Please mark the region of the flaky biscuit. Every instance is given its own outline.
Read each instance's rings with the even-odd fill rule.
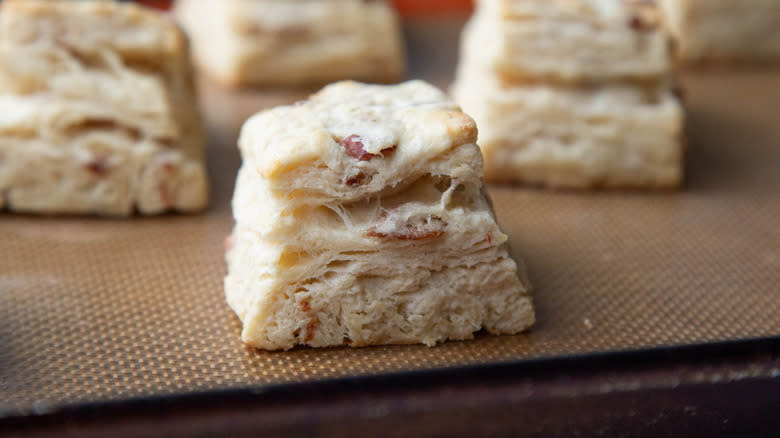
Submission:
[[[192,38],[195,58],[201,69],[220,82],[231,86],[323,84],[335,80],[350,79],[374,82],[394,82],[400,79],[405,64],[398,20],[392,8],[385,1],[339,0],[177,0],[175,13]]]
[[[170,210],[189,211],[202,209],[207,202],[208,191],[203,149],[204,137],[196,100],[186,38],[172,22],[154,12],[135,5],[99,1],[71,1],[11,0],[3,3],[0,19],[0,107],[7,108],[0,117],[0,190],[6,207],[12,210],[42,213],[93,213],[109,215],[129,215],[136,209],[146,215]]]
[[[344,82],[331,85],[305,102],[260,113],[245,123],[239,143],[243,159],[232,204],[236,223],[231,239],[225,288],[228,303],[244,323],[242,340],[263,349],[287,349],[299,344],[315,346],[423,343],[430,345],[449,339],[468,339],[482,327],[493,333],[516,333],[529,328],[535,317],[524,273],[508,254],[507,237],[498,227],[482,181],[482,162],[473,121],[439,91],[423,82],[414,81],[391,87]]]

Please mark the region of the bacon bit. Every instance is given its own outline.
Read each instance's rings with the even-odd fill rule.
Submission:
[[[371,237],[388,238],[398,240],[420,240],[436,238],[442,235],[448,223],[437,216],[431,216],[418,223],[407,223],[402,229],[393,231],[388,233],[377,231],[376,227],[370,229],[366,234]]]
[[[489,244],[492,244],[492,235],[489,231],[487,234],[487,239]]]
[[[170,208],[174,206],[176,200],[171,183],[171,176],[180,170],[178,164],[174,160],[175,155],[171,153],[167,153],[158,158],[158,166],[156,170],[157,175],[160,179],[157,186],[159,196],[165,208]]]
[[[655,27],[650,23],[646,22],[641,16],[633,15],[630,19],[628,23],[629,27],[636,31],[648,31],[653,29]]]
[[[305,312],[311,311],[310,310],[311,308],[309,302],[307,301],[302,301],[301,304],[301,309]]]
[[[319,320],[316,316],[310,320],[306,327],[306,334],[304,340],[304,342],[309,342],[313,339],[314,335],[314,331],[318,328],[319,324]]]
[[[84,165],[84,168],[89,172],[97,176],[105,176],[108,172],[108,165],[106,157],[99,157],[94,159],[90,162]]]
[[[381,156],[384,157],[393,153],[397,149],[397,144],[384,149],[378,154],[373,154],[364,150],[364,145],[360,136],[353,134],[339,141],[339,144],[344,147],[347,153],[350,157],[358,159],[360,161],[368,161],[375,157]]]
[[[158,191],[161,200],[165,208],[169,208],[174,205],[174,201],[173,196],[170,192],[169,188],[167,187],[165,183],[161,182],[158,185]]]
[[[173,172],[175,169],[176,171],[176,164],[172,162],[164,162],[162,165],[162,170],[168,173]]]
[[[352,177],[346,179],[345,184],[349,186],[358,186],[366,184],[371,181],[372,177],[361,172]]]
[[[358,135],[352,135],[343,139],[338,143],[343,147],[344,147],[347,153],[350,157],[355,158],[361,161],[367,161],[374,157],[374,154],[369,153],[364,150],[364,145]]]
[[[178,158],[178,153],[167,151],[157,156],[156,163],[158,167],[157,171],[162,173],[169,174],[178,171],[179,167]]]
[[[234,244],[233,240],[232,235],[228,235],[224,240],[224,245],[225,251],[229,251],[233,249]]]

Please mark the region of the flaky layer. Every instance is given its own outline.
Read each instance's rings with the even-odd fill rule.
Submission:
[[[170,210],[187,212],[200,210],[205,206],[208,194],[206,171],[202,162],[192,159],[180,152],[149,141],[139,141],[126,133],[109,128],[104,130],[96,129],[83,133],[55,146],[42,140],[22,138],[0,138],[0,205],[13,211],[50,214],[59,213],[84,213],[117,216],[127,216],[137,210],[144,214],[155,214]]]
[[[479,141],[485,160],[485,179],[497,181],[513,181],[572,187],[606,186],[615,187],[673,187],[679,185],[682,177],[683,153],[683,111],[677,99],[667,87],[645,89],[624,85],[605,86],[592,88],[562,88],[550,86],[503,87],[486,72],[476,69],[462,71],[453,91],[465,110],[476,119],[481,131]]]
[[[657,9],[647,4],[625,0],[481,0],[477,12],[464,35],[464,50],[471,50],[469,58],[494,70],[505,79],[514,81],[543,80],[570,82],[589,82],[627,79],[649,81],[666,74],[671,69],[668,43],[660,24]],[[465,45],[473,45],[474,49],[467,49]]]
[[[248,202],[245,194],[263,184],[252,177],[243,169],[238,179],[233,205],[236,221],[239,225],[252,230],[262,239],[285,243],[293,252],[314,253],[330,251],[374,251],[423,245],[435,250],[446,251],[453,250],[457,251],[467,250],[490,234],[492,243],[500,244],[508,240],[497,226],[489,201],[481,188],[481,183],[460,183],[453,179],[424,176],[408,185],[402,190],[384,197],[373,197],[350,203],[302,204],[266,197],[266,202]]]
[[[343,175],[337,172],[329,172],[324,175],[312,172],[301,177],[303,181],[312,183],[311,189],[284,190],[276,188],[257,172],[253,160],[246,161],[239,172],[233,203],[234,215],[237,221],[270,234],[284,234],[286,239],[305,234],[312,228],[311,222],[322,223],[324,227],[335,231],[336,226],[345,226],[351,231],[369,226],[381,215],[392,213],[410,214],[407,210],[429,210],[433,212],[443,209],[483,210],[487,206],[480,192],[482,158],[475,144],[468,144],[459,149],[463,154],[450,154],[431,162],[416,162],[405,168],[402,164],[373,171],[371,181],[359,187],[345,184]],[[367,167],[360,171],[368,175]],[[409,208],[404,204],[413,204],[414,208]]]
[[[232,85],[291,85],[305,83],[323,83],[344,79],[363,80],[373,82],[396,82],[404,69],[403,53],[398,22],[392,8],[384,1],[365,2],[356,0],[317,1],[243,0],[181,0],[177,2],[176,14],[189,32],[194,42],[195,56],[201,68],[222,82]]]
[[[110,50],[125,59],[140,60],[162,60],[169,56],[176,56],[187,48],[183,35],[163,16],[130,3],[120,4],[114,1],[13,0],[4,1],[0,18],[0,40],[15,45],[43,44],[54,41],[84,56],[97,56],[101,51]]]
[[[377,194],[387,189],[401,186],[426,174],[439,175],[454,175],[467,181],[479,180],[482,172],[476,164],[481,158],[478,148],[474,144],[477,130],[474,122],[440,91],[420,81],[412,81],[396,86],[381,86],[342,82],[331,85],[300,104],[280,107],[257,114],[248,120],[242,129],[239,145],[245,165],[265,180],[274,196],[324,204],[332,201],[351,202]]]
[[[255,233],[238,225],[232,235],[233,247],[228,254],[229,274],[225,281],[227,301],[244,323],[242,339],[251,345],[266,349],[288,349],[299,343],[317,347],[341,345],[357,346],[393,343],[423,343],[430,345],[449,339],[468,339],[482,327],[495,334],[519,333],[534,323],[533,308],[524,277],[518,278],[516,265],[506,252],[505,245],[492,241],[488,235],[474,235],[472,230],[455,230],[465,237],[476,241],[469,247],[457,250],[445,242],[427,241],[401,247],[378,245],[372,250],[331,250],[311,254],[292,251],[287,246],[262,239]]]

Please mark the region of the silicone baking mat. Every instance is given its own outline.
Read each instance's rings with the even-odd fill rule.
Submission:
[[[369,348],[302,349],[270,353],[247,348],[239,340],[240,324],[223,300],[223,240],[232,225],[229,201],[239,160],[235,145],[237,130],[245,116],[260,108],[298,98],[300,93],[228,92],[206,84],[202,102],[212,128],[209,155],[213,197],[210,209],[202,215],[111,220],[94,218],[0,215],[0,416],[52,410],[69,404],[248,387],[371,374],[773,336],[780,333],[780,73],[686,73],[688,103],[689,166],[685,188],[679,192],[557,192],[499,186],[490,187],[500,222],[510,237],[515,256],[525,259],[535,290],[538,322],[530,333],[503,337],[480,335],[473,341],[447,343],[431,349],[423,346],[388,346]],[[423,25],[406,30],[413,46],[411,77],[424,77],[446,87],[453,67],[456,26],[448,33]]]

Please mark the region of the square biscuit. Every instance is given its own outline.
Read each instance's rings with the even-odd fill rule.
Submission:
[[[391,6],[382,0],[364,1],[360,0],[177,0],[174,12],[192,38],[195,60],[201,69],[221,83],[233,86],[295,85],[322,84],[336,80],[349,79],[373,82],[397,82],[402,75],[405,63],[398,20]]]
[[[246,121],[238,144],[243,158],[232,203],[236,223],[227,251],[228,274],[225,280],[226,301],[243,322],[242,341],[259,348],[272,350],[304,345],[319,347],[343,345],[357,346],[397,343],[421,343],[432,345],[446,340],[469,339],[481,328],[497,334],[519,333],[533,324],[534,312],[524,271],[509,255],[506,236],[498,226],[482,181],[482,164],[474,122],[438,89],[417,80],[392,87],[345,82],[332,84],[306,101],[261,112]]]

